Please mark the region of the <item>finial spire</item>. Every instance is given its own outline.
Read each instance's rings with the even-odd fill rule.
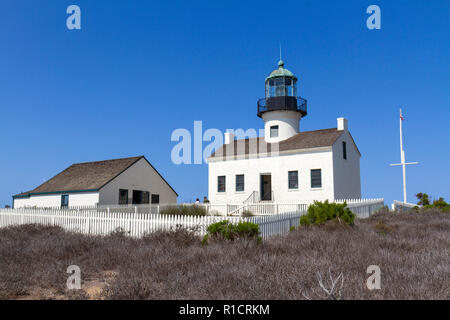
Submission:
[[[280,59],[278,63],[279,68],[283,68],[284,67],[284,63],[282,59],[282,53],[281,40],[279,44],[280,55]]]
[[[280,61],[282,61],[282,51],[281,40],[279,44],[280,54]]]

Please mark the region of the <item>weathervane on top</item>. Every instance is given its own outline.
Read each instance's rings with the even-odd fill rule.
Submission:
[[[403,202],[407,204],[406,185],[406,165],[409,165],[418,164],[418,162],[414,162],[406,163],[405,156],[405,152],[403,148],[402,126],[402,121],[403,123],[404,118],[402,114],[402,110],[400,108],[400,145],[401,159],[401,163],[395,164],[390,164],[390,166],[402,166],[403,172]]]

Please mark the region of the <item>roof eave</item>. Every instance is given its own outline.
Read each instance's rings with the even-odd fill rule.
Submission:
[[[100,190],[98,189],[85,189],[81,190],[62,190],[58,191],[40,192],[32,192],[25,194],[21,194],[13,195],[13,197],[14,199],[19,198],[28,198],[31,196],[39,195],[56,194],[75,193],[80,193],[97,192]]]
[[[213,162],[218,162],[234,160],[264,158],[276,156],[284,156],[300,154],[308,153],[323,152],[327,152],[333,149],[331,144],[327,146],[313,147],[309,148],[293,149],[280,151],[274,154],[268,153],[255,153],[240,155],[221,156],[209,157],[208,159],[208,163]]]

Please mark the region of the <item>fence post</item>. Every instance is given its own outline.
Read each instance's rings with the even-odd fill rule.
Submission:
[[[130,214],[129,221],[129,227],[128,225],[129,230],[129,234],[131,234],[132,228],[132,219],[133,219],[137,216],[135,215],[134,214],[132,218]]]
[[[90,234],[90,218],[89,213],[86,218],[86,233],[89,234]]]

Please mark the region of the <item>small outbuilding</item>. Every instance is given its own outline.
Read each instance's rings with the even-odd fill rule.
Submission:
[[[134,157],[101,161],[81,163],[74,164],[33,190],[18,194],[13,196],[13,208],[28,207],[57,207],[80,206],[141,204],[176,203],[178,194],[144,156]]]

